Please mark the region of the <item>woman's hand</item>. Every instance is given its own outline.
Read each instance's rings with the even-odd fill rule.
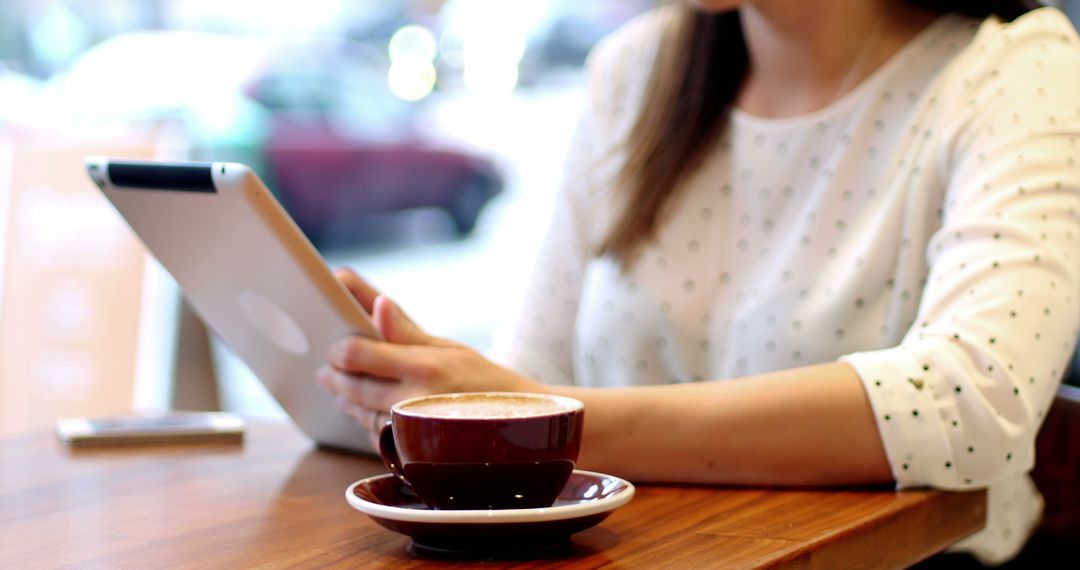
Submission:
[[[407,398],[438,393],[482,391],[538,391],[543,386],[489,361],[475,351],[461,344],[429,335],[423,331],[391,301],[349,269],[336,270],[336,276],[371,316],[384,341],[357,336],[345,337],[331,347],[328,358],[329,362],[318,371],[317,380],[320,385],[336,396],[340,407],[374,434],[393,404]]]

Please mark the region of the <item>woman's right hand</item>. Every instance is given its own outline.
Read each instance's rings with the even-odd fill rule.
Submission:
[[[383,339],[379,340],[355,335],[346,336],[332,346],[328,356],[328,364],[318,370],[317,381],[323,388],[336,395],[340,407],[376,436],[393,403],[409,398],[438,393],[488,391],[544,391],[543,385],[528,379],[491,362],[472,349],[461,344],[427,334],[410,319],[391,301],[351,270],[339,268],[335,275],[371,316]]]

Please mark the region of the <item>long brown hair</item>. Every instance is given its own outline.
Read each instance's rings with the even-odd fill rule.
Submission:
[[[626,141],[627,157],[619,173],[618,186],[628,193],[623,210],[596,253],[613,256],[624,268],[629,266],[633,254],[646,242],[654,238],[665,210],[673,201],[686,178],[706,157],[726,120],[749,66],[749,57],[738,12],[707,13],[680,6],[673,29],[662,42],[641,109],[649,110],[639,113]],[[956,12],[980,18],[996,15],[1008,22],[1039,5],[1033,0],[905,0],[910,3],[939,12]]]

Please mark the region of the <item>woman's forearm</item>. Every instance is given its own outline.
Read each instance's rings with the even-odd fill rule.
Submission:
[[[356,297],[367,299],[384,341],[348,336],[330,350],[330,365],[320,372],[320,383],[344,402],[346,411],[357,418],[375,419],[396,401],[422,394],[486,390],[552,392],[578,398],[586,404],[585,431],[579,466],[629,477],[635,480],[765,485],[839,485],[889,482],[891,474],[869,401],[854,369],[845,363],[830,363],[737,379],[688,384],[593,389],[542,384],[493,363],[469,348],[425,334],[388,300],[378,301],[372,291],[362,290]],[[367,286],[358,280],[349,290]]]
[[[893,481],[869,402],[854,370],[844,363],[830,363],[733,380],[689,384],[619,388],[548,387],[544,390],[581,399],[586,405],[585,435],[579,466],[629,477],[633,480],[768,485],[833,485],[883,483]]]

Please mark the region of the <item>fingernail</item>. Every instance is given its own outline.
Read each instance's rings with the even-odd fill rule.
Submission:
[[[396,319],[400,313],[399,312],[395,303],[388,297],[384,295],[380,294],[376,299],[376,303],[380,305],[385,305],[385,310],[389,311],[389,317]]]
[[[348,411],[350,407],[350,402],[343,396],[338,395],[335,399],[335,401],[339,409],[343,411]]]
[[[390,307],[395,319],[399,321],[403,320],[405,317],[404,313],[396,303],[392,301],[389,301]]]
[[[329,351],[329,358],[331,363],[336,366],[340,367],[343,365],[344,355],[346,351],[345,344],[349,340],[345,339],[337,342],[332,345]]]
[[[329,390],[331,381],[330,376],[330,371],[324,368],[320,368],[317,372],[316,377],[316,381],[319,386],[325,389]]]

